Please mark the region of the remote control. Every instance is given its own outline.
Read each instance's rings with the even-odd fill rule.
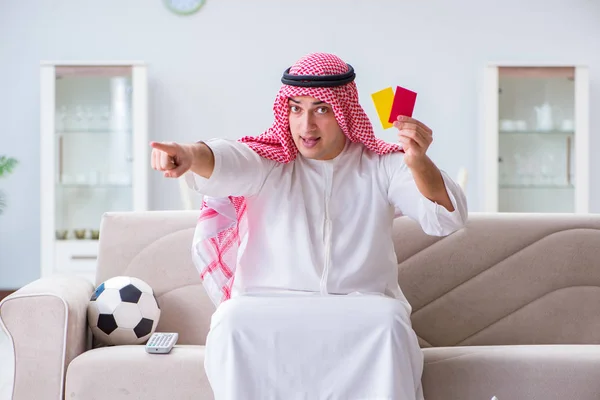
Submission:
[[[178,339],[178,333],[160,333],[154,332],[151,336],[147,342],[145,347],[147,353],[160,354],[165,354],[169,353],[177,341]]]

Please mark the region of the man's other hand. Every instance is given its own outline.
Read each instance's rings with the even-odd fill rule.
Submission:
[[[433,140],[431,129],[421,122],[413,118],[405,116],[399,116],[393,125],[398,129],[398,138],[404,150],[405,154],[404,160],[409,167],[422,161],[426,158],[426,153]]]

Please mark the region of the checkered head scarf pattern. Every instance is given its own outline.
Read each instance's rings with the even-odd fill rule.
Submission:
[[[341,129],[349,140],[362,143],[370,150],[381,155],[402,150],[399,145],[387,143],[375,137],[371,122],[359,102],[357,87],[353,80],[340,86],[325,87],[319,86],[299,86],[283,83],[273,104],[274,120],[273,125],[258,137],[247,136],[239,139],[262,157],[282,163],[292,162],[297,157],[298,152],[290,132],[288,98],[299,96],[310,96],[331,105],[336,119]],[[246,206],[244,197],[211,198],[205,196],[193,239],[192,257],[208,295],[216,306],[230,298],[237,264],[238,247],[247,233]],[[293,76],[325,77],[330,76],[338,76],[348,73],[351,67],[335,55],[324,53],[313,53],[300,58],[286,73]]]

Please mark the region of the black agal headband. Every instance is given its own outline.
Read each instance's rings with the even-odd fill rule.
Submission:
[[[356,75],[353,68],[350,64],[347,64],[349,71],[343,74],[331,75],[293,75],[289,74],[291,67],[284,71],[281,81],[283,84],[300,87],[333,87],[342,86],[351,82],[354,81]]]

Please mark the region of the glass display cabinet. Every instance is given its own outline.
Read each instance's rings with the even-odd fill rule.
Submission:
[[[584,213],[588,212],[589,192],[589,77],[588,68],[583,66],[515,66],[495,65],[486,67],[484,87],[484,144],[484,212],[495,212]]]
[[[40,87],[40,124],[41,238],[41,277],[58,273],[80,275],[94,283],[101,216],[110,211],[147,211],[147,180],[149,157],[147,126],[147,68],[141,63],[42,62],[41,66]]]

